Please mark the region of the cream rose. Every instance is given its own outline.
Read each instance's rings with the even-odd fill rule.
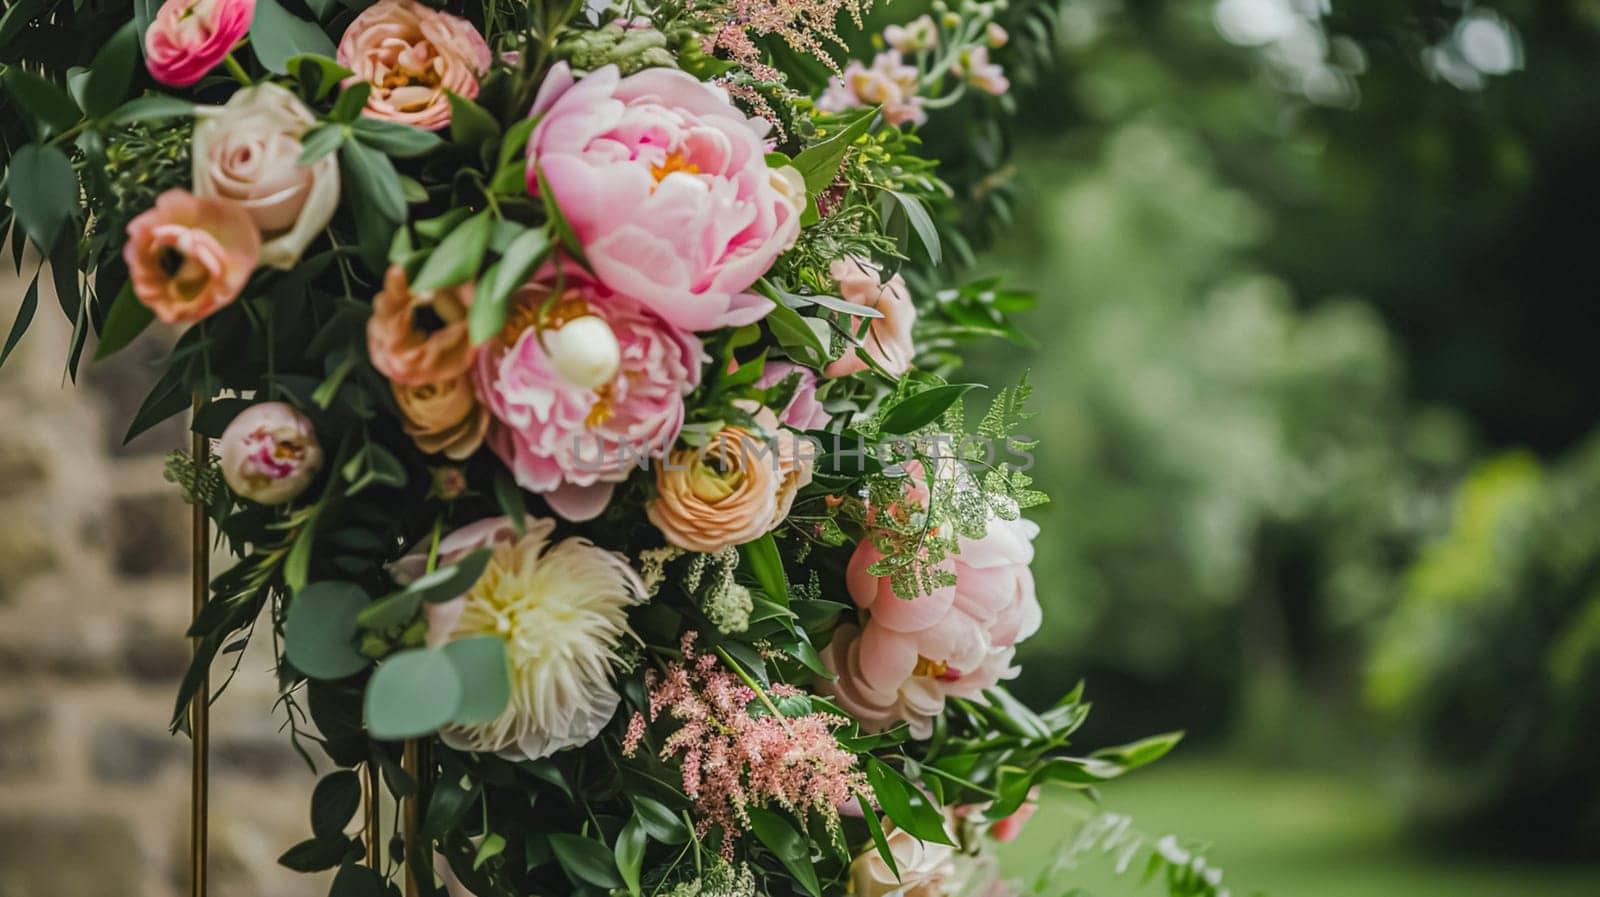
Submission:
[[[944,897],[951,892],[955,873],[955,849],[948,845],[922,841],[885,819],[883,824],[890,853],[894,856],[899,875],[889,868],[876,849],[870,846],[852,862],[850,869],[852,897]]]
[[[340,181],[336,158],[330,154],[308,165],[300,165],[301,136],[317,122],[313,113],[289,90],[270,82],[238,90],[224,106],[200,110],[193,140],[193,191],[197,196],[231,199],[243,205],[261,233],[260,265],[287,269],[294,266],[312,240],[325,228],[339,203]]]

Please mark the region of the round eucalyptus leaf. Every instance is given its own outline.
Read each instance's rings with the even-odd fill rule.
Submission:
[[[412,649],[394,654],[381,663],[368,684],[364,708],[366,726],[372,737],[385,740],[403,739],[432,733],[453,719],[462,701],[463,685],[450,658],[440,649]]]
[[[369,596],[358,586],[349,582],[326,580],[309,584],[294,594],[284,626],[285,652],[291,664],[309,677],[320,679],[340,679],[363,670],[371,662],[354,647],[358,615],[369,604]]]

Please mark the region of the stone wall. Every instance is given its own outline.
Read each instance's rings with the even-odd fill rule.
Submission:
[[[174,692],[189,650],[182,636],[189,614],[189,510],[162,476],[164,454],[187,443],[184,421],[174,420],[125,447],[120,437],[151,383],[169,335],[151,334],[104,364],[88,366],[76,388],[62,378],[70,332],[45,277],[32,331],[0,372],[0,897],[165,897],[187,893],[188,739],[166,733]],[[315,777],[278,731],[270,642],[264,638],[245,654],[235,680],[213,710],[212,893],[218,897],[298,897],[326,893],[326,883],[277,867],[276,856],[309,833],[308,799]],[[8,332],[26,284],[15,279],[7,261],[0,273],[0,340]]]

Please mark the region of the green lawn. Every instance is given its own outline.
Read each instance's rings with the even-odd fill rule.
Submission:
[[[1380,790],[1316,774],[1261,770],[1234,762],[1210,760],[1168,760],[1102,790],[1107,809],[1132,816],[1136,828],[1152,838],[1176,833],[1184,843],[1209,845],[1205,855],[1224,872],[1234,897],[1251,897],[1258,892],[1275,897],[1595,897],[1600,894],[1600,866],[1508,862],[1479,857],[1427,855],[1407,847],[1395,812]],[[1008,877],[1032,881],[1078,830],[1082,801],[1058,796],[1039,812],[1020,839],[1004,851]],[[1138,885],[1139,867],[1120,878],[1112,872],[1113,860],[1101,853],[1081,857],[1076,868],[1056,876],[1044,897],[1060,897],[1077,886],[1095,897],[1131,897],[1162,894],[1159,884]]]

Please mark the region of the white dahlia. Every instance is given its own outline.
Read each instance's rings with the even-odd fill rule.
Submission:
[[[552,544],[553,520],[528,519],[524,535],[518,538],[509,519],[501,517],[475,523],[440,541],[440,558],[447,562],[483,546],[492,547],[492,557],[481,578],[460,598],[427,607],[430,645],[489,634],[505,639],[511,695],[502,715],[486,725],[448,728],[441,733],[445,742],[458,749],[498,753],[511,758],[538,758],[594,740],[613,714],[620,700],[613,684],[612,666],[619,644],[632,635],[626,623],[626,607],[645,601],[645,585],[623,557],[576,536]]]

